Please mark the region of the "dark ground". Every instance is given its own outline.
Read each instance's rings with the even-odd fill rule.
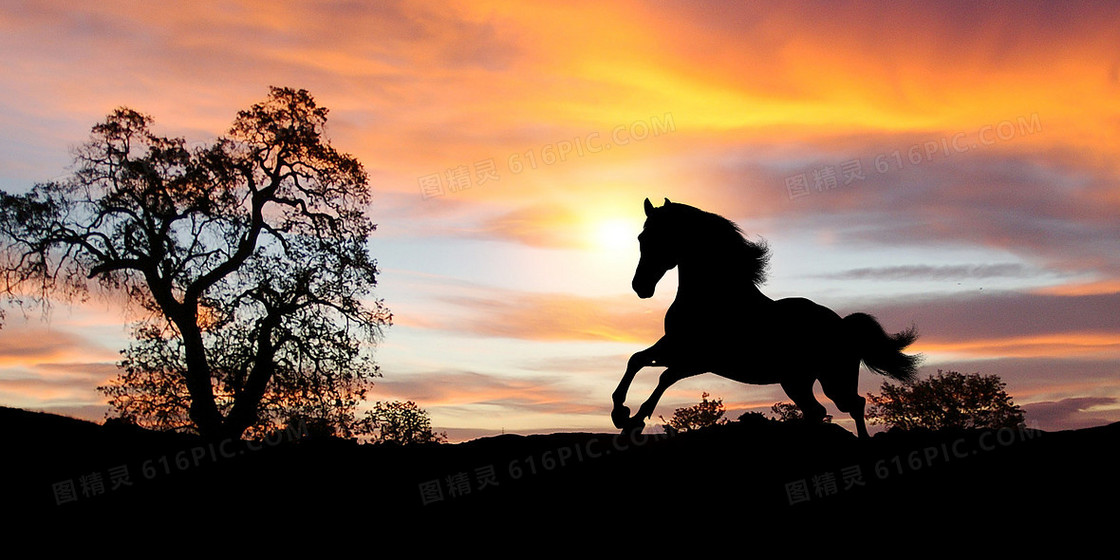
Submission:
[[[851,531],[864,535],[902,535],[900,527],[929,539],[953,531],[987,539],[1038,538],[1039,531],[1080,544],[1092,524],[1118,521],[1120,482],[1116,478],[1120,424],[1075,431],[1043,432],[1024,429],[947,432],[887,432],[861,442],[840,426],[739,422],[673,437],[581,433],[483,438],[466,443],[404,447],[373,446],[288,432],[259,443],[230,442],[206,443],[196,439],[0,407],[0,427],[5,435],[4,503],[25,524],[43,526],[101,526],[125,531],[237,526],[240,532],[265,528],[307,534],[374,528],[381,534],[416,530],[434,536],[464,529],[491,534],[585,535],[589,532],[656,535],[665,531],[740,539],[779,538],[787,534]]]

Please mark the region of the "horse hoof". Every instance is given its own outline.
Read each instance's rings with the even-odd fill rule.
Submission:
[[[641,434],[645,427],[644,421],[636,419],[631,419],[630,421],[619,427],[622,431],[621,433],[624,435]]]
[[[629,423],[630,419],[630,411],[628,407],[621,405],[616,407],[612,410],[611,417],[614,424],[618,429],[625,429]]]

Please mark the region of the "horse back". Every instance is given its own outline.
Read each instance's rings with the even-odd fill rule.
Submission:
[[[823,321],[827,321],[834,320],[838,321],[842,319],[837,313],[829,308],[802,297],[791,297],[773,301],[774,311],[774,316],[796,318],[801,320],[812,319]]]

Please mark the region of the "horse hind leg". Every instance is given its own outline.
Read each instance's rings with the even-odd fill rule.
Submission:
[[[814,381],[811,377],[802,379],[782,381],[781,385],[785,392],[793,401],[796,406],[801,410],[803,415],[806,420],[812,423],[818,423],[823,422],[827,412],[824,406],[817,401],[813,393],[813,385]]]
[[[857,360],[854,368],[845,368],[844,371],[853,373],[838,373],[833,376],[821,377],[821,384],[825,394],[835,404],[840,411],[850,414],[855,423],[858,437],[862,439],[870,437],[866,428],[864,416],[866,402],[863,397],[859,395],[858,387],[859,364]]]

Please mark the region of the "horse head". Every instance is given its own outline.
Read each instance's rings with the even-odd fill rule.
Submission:
[[[678,260],[676,239],[667,215],[671,202],[666,198],[662,207],[656,209],[647,197],[644,202],[646,220],[639,238],[641,256],[632,283],[632,287],[639,297],[644,299],[653,296],[657,284],[667,271],[677,266]]]

